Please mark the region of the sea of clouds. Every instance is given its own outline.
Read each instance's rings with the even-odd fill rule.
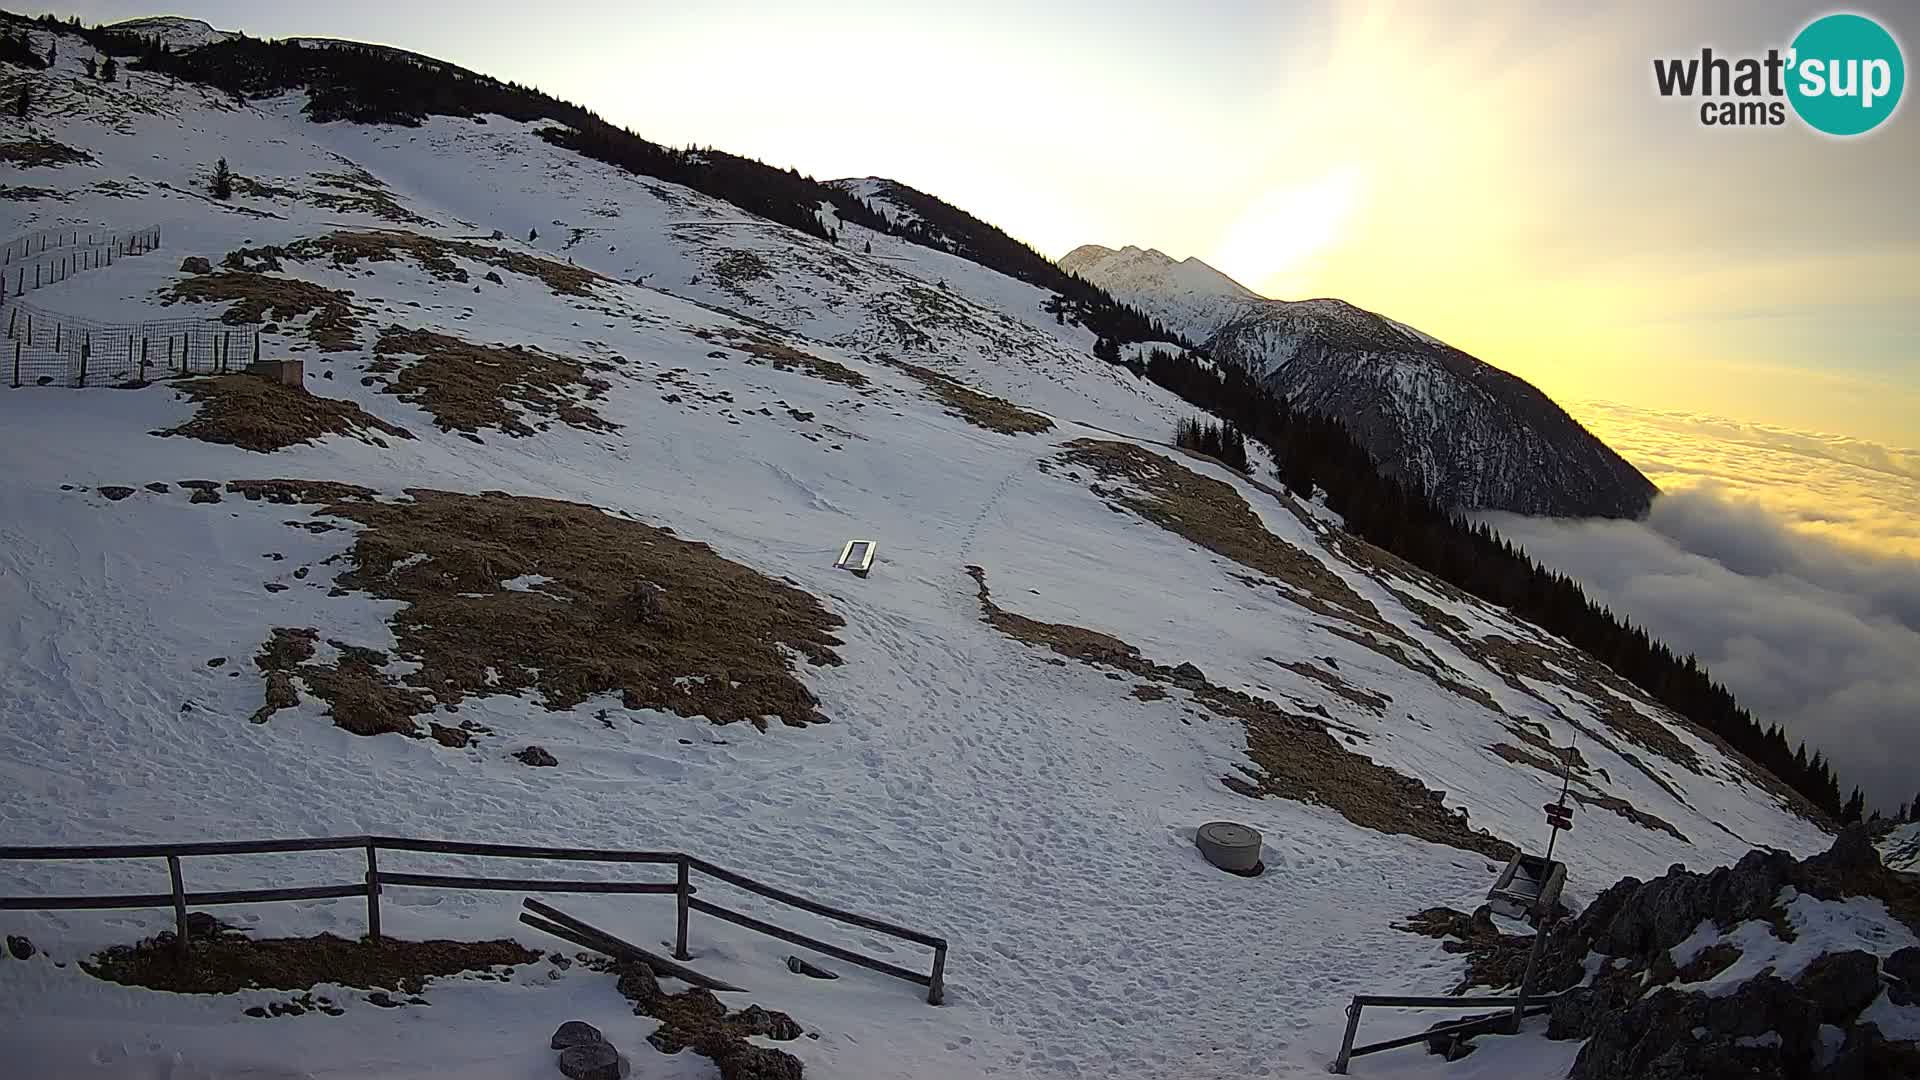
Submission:
[[[1774,723],[1831,759],[1844,785],[1859,784],[1872,805],[1888,813],[1920,793],[1920,525],[1920,451],[1713,418],[1595,405],[1576,410],[1592,429],[1650,476],[1663,490],[1645,521],[1560,520],[1491,513],[1486,519],[1540,562],[1580,581],[1592,598],[1631,619],[1680,652],[1693,652],[1764,723]]]

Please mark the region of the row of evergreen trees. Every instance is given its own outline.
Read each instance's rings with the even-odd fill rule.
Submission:
[[[1822,754],[1791,745],[1778,725],[1761,725],[1689,655],[1681,657],[1632,622],[1591,601],[1575,580],[1544,568],[1488,527],[1437,506],[1422,493],[1385,474],[1336,419],[1297,411],[1239,367],[1208,364],[1156,349],[1148,359],[1146,377],[1271,450],[1281,482],[1303,498],[1324,490],[1327,505],[1343,516],[1348,530],[1457,586],[1560,636],[1602,661],[1663,705],[1719,736],[1836,820],[1859,820],[1865,801],[1858,791],[1844,800],[1837,776]]]
[[[1231,424],[1223,425],[1199,418],[1179,420],[1176,429],[1176,445],[1213,457],[1244,474],[1249,468],[1244,435]]]

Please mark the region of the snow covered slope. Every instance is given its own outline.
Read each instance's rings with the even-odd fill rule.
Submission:
[[[694,963],[818,1036],[777,1043],[816,1077],[1309,1075],[1324,1069],[1354,992],[1438,992],[1458,982],[1460,958],[1392,924],[1436,904],[1473,908],[1509,847],[1544,840],[1538,807],[1560,787],[1552,750],[1575,742],[1580,828],[1562,847],[1576,903],[1626,875],[1729,862],[1759,843],[1807,853],[1828,840],[1747,764],[1563,643],[1340,532],[1317,509],[1160,443],[1188,407],[1090,355],[1091,335],[1046,314],[1048,293],[951,255],[847,225],[830,245],[692,191],[582,159],[537,137],[540,122],[435,118],[413,128],[310,123],[300,94],[248,102],[132,69],[111,85],[85,78],[86,45],[65,37],[52,71],[0,70],[4,92],[26,79],[43,108],[0,141],[77,150],[78,163],[35,166],[0,210],[0,233],[157,224],[164,247],[29,293],[41,317],[116,323],[197,315],[263,323],[263,356],[303,359],[307,396],[268,397],[252,382],[0,389],[0,844],[98,843],[368,833],[690,852],[822,900],[948,937],[948,1005],[931,1009],[909,985],[842,965],[831,983],[790,973],[788,945],[697,915]],[[502,980],[444,979],[426,989],[432,1009],[380,1009],[361,992],[323,985],[344,1014],[249,1018],[285,991],[183,996],[98,981],[75,963],[171,926],[158,911],[0,914],[0,930],[32,939],[34,959],[0,962],[0,1058],[26,1076],[548,1076],[547,1032],[567,1018],[599,1023],[646,1076],[712,1076],[706,1058],[656,1053],[607,974],[539,962]],[[517,895],[394,889],[383,898],[388,935],[548,942],[515,921]],[[155,863],[4,863],[0,894],[164,891]],[[355,860],[315,854],[190,861],[193,887],[263,887],[352,879]],[[258,934],[362,933],[359,899],[235,907],[222,913]],[[1265,875],[1243,880],[1205,865],[1192,832],[1214,818],[1247,822],[1265,833]],[[672,904],[589,896],[566,907],[639,943],[672,937]],[[702,578],[665,589],[667,538],[706,544],[740,594],[783,597],[747,612]],[[836,620],[833,662],[738,628],[812,605]],[[1578,1050],[1532,1034],[1475,1056],[1492,1075],[1553,1075]],[[718,901],[869,952],[896,947],[712,886]],[[213,440],[299,434],[321,413],[362,418],[270,452]],[[870,578],[831,567],[842,541],[878,542]],[[687,633],[739,654],[662,669]],[[625,593],[637,615],[583,634],[578,619]],[[227,202],[204,194],[220,157],[239,177]],[[366,699],[420,711],[367,729]],[[311,654],[292,668],[276,645],[308,629]],[[477,866],[425,857],[397,869],[459,873]],[[780,713],[826,723],[711,723]],[[531,744],[558,760],[542,769],[514,757]],[[1368,1074],[1426,1069],[1417,1053]]]
[[[1060,264],[1205,346],[1215,359],[1245,366],[1298,408],[1339,418],[1382,466],[1446,504],[1468,509],[1501,509],[1536,515],[1634,517],[1644,513],[1656,489],[1645,477],[1530,384],[1403,324],[1336,300],[1279,301],[1259,297],[1194,257],[1177,262],[1157,250],[1083,245],[1063,258]]]

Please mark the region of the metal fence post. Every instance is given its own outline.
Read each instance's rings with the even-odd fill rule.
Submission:
[[[171,882],[172,897],[176,922],[176,954],[179,960],[184,963],[188,956],[189,934],[187,914],[180,860],[177,855],[167,855],[167,860]]]
[[[1341,1048],[1338,1055],[1330,1068],[1330,1072],[1337,1075],[1346,1074],[1356,1033],[1362,1010],[1360,1003],[1356,999],[1347,1008],[1348,1020]]]
[[[16,341],[15,355],[13,361],[12,388],[19,388],[20,384],[20,372],[22,347],[23,343]]]
[[[75,385],[78,388],[84,388],[86,384],[87,368],[90,350],[90,339],[82,342],[80,350],[80,358],[78,379]]]
[[[689,858],[683,853],[677,857],[677,931],[674,958],[683,961],[691,959],[688,949],[688,932],[690,889],[689,876]]]
[[[369,936],[370,941],[377,944],[381,941],[381,930],[379,897],[381,892],[377,862],[377,847],[370,842],[365,849],[367,860],[367,901]]]

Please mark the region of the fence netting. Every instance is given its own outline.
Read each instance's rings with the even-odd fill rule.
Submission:
[[[168,318],[129,323],[114,323],[59,313],[25,301],[16,301],[0,311],[6,329],[4,354],[0,354],[0,378],[10,387],[55,385],[72,387],[120,385],[176,373],[214,373],[241,370],[258,358],[258,327],[251,325],[230,325],[217,319]]]

